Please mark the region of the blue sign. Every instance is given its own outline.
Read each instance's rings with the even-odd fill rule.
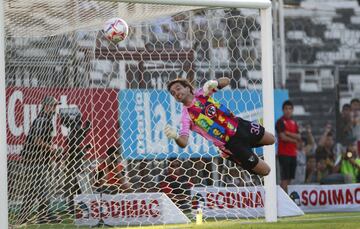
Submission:
[[[181,158],[214,157],[218,156],[216,147],[198,134],[192,133],[189,138],[189,144],[185,149],[181,149],[173,140],[169,140],[162,131],[167,123],[178,130],[181,128],[181,114],[182,104],[176,102],[167,90],[136,90],[128,89],[119,91],[120,111],[120,140],[122,148],[122,154],[125,159],[148,159]],[[255,90],[223,90],[214,94],[214,98],[224,104],[238,116],[251,121],[256,120],[262,123],[262,98],[261,91]],[[282,104],[288,97],[287,91],[283,90],[275,90],[275,120],[279,118],[282,114],[281,109]]]

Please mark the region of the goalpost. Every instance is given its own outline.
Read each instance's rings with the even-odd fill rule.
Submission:
[[[22,0],[13,1],[3,0],[0,16],[0,45],[0,70],[2,75],[0,81],[0,106],[3,110],[0,120],[1,137],[0,141],[1,197],[0,228],[6,228],[10,225],[33,224],[49,211],[39,207],[43,205],[53,213],[49,224],[75,220],[80,209],[81,193],[96,199],[110,191],[103,188],[107,178],[111,173],[109,160],[114,154],[108,150],[113,146],[120,152],[122,184],[119,190],[134,199],[142,193],[166,193],[165,199],[181,213],[189,214],[194,196],[187,191],[205,188],[214,188],[220,190],[251,190],[259,184],[264,184],[265,194],[265,218],[267,222],[277,222],[277,200],[275,162],[275,145],[263,147],[264,160],[272,167],[271,173],[264,178],[251,176],[240,168],[224,160],[217,155],[214,147],[194,136],[190,140],[195,142],[182,151],[163,137],[162,128],[168,121],[178,126],[180,108],[165,90],[166,82],[179,76],[190,80],[195,87],[201,87],[206,80],[226,76],[231,78],[231,87],[217,93],[218,99],[225,103],[237,114],[253,120],[261,120],[266,130],[274,135],[274,101],[271,0],[205,0],[201,1],[187,0],[100,0],[96,1]],[[48,166],[39,165],[39,161],[24,165],[23,146],[32,124],[44,105],[42,101],[47,96],[52,96],[61,102],[53,119],[52,157],[46,162]],[[112,44],[104,38],[101,30],[102,22],[112,17],[122,17],[129,23],[131,32],[127,40],[117,45]],[[213,213],[212,218],[225,218],[254,217],[258,210],[245,210],[244,215],[236,215],[230,210],[224,215]],[[170,188],[172,181],[167,180],[167,176],[181,167],[184,178],[177,187]],[[37,188],[44,194],[36,195],[28,192],[29,179],[36,182]],[[44,172],[45,176],[39,177],[30,171]],[[169,193],[169,189],[179,189],[181,193]],[[191,187],[181,185],[192,182]]]
[[[0,190],[0,202],[3,207],[0,211],[1,216],[0,217],[1,227],[8,228],[8,219],[7,184],[7,154],[6,125],[6,117],[4,113],[0,116],[0,129],[1,133],[0,144],[0,153],[1,151],[0,160],[0,174],[4,174],[0,178],[0,184],[2,187]],[[5,90],[5,34],[4,11],[4,4],[1,0],[0,11],[0,42],[0,59],[0,75],[1,73],[0,82],[0,105],[1,109],[6,109]]]

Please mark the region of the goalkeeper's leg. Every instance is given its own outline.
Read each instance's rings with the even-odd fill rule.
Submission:
[[[253,173],[257,175],[265,176],[269,174],[271,169],[269,165],[263,160],[258,157],[253,151],[252,148],[248,147],[241,147],[237,146],[236,149],[232,148],[232,154],[228,156],[227,160],[228,159],[234,162],[239,165],[243,168],[247,170],[251,173]]]
[[[260,147],[266,145],[271,145],[275,143],[275,139],[274,135],[266,131],[265,132],[263,136],[258,143],[253,146],[256,147]]]
[[[275,143],[275,139],[274,135],[266,131],[264,127],[258,123],[256,122],[252,122],[239,118],[238,127],[237,126],[237,131],[234,137],[233,137],[229,140],[236,143],[239,141],[243,142],[244,147],[245,146],[249,146],[253,148],[256,147],[260,147],[266,145],[271,145]],[[231,144],[233,143],[228,143]]]
[[[254,167],[250,170],[256,174],[260,175],[265,176],[269,174],[271,170],[270,166],[263,160],[259,158],[259,160],[255,167]]]
[[[266,131],[264,127],[259,124],[255,122],[252,122],[239,118],[238,126],[236,134],[232,137],[230,139],[224,146],[228,158],[241,166],[245,169],[253,173],[264,176],[268,175],[270,172],[270,167],[265,161],[261,159],[254,153],[252,148],[261,146],[274,144],[276,138],[272,134]]]
[[[254,173],[265,176],[269,174],[271,169],[270,167],[264,160],[260,159],[259,160],[259,161],[255,167],[252,170]],[[261,147],[267,145],[271,145],[275,143],[275,139],[274,135],[266,131],[265,131],[263,136],[259,142],[252,147]]]

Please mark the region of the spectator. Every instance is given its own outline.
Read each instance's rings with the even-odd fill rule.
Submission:
[[[309,155],[307,156],[306,169],[306,176],[305,183],[314,183],[318,182],[317,173],[317,165],[315,155]]]
[[[185,170],[182,166],[181,161],[177,160],[171,161],[166,173],[165,177],[161,177],[160,187],[161,191],[167,194],[172,201],[181,209],[188,209],[189,205],[190,195],[190,191],[193,184],[190,177],[185,174]]]
[[[36,216],[35,223],[40,224],[45,223],[58,222],[57,218],[53,216],[50,207],[50,186],[49,175],[51,171],[51,160],[55,153],[52,141],[52,134],[54,130],[53,123],[53,119],[56,113],[56,108],[59,103],[53,96],[46,96],[42,102],[42,108],[39,114],[32,124],[23,146],[23,150],[20,152],[23,167],[25,168],[25,173],[21,182],[22,182],[25,188],[23,192],[23,200],[20,209],[19,217],[21,224],[33,222],[30,218],[35,207],[36,207]]]
[[[326,165],[327,171],[328,169],[328,174],[332,173],[335,160],[334,146],[334,142],[333,135],[331,131],[332,127],[331,124],[327,124],[325,127],[324,131],[319,141],[318,146],[315,153],[317,162],[323,159]]]
[[[297,150],[296,151],[297,144],[301,139],[299,132],[297,123],[292,119],[293,109],[293,105],[291,101],[287,100],[282,104],[283,115],[276,123],[276,131],[278,135],[278,156],[280,168],[280,185],[287,193],[287,187],[292,179],[296,178],[295,177]]]
[[[346,146],[353,137],[352,132],[352,125],[351,108],[350,104],[344,104],[342,108],[341,115],[338,124],[337,132],[338,136],[337,143],[338,141],[341,145],[342,146]]]
[[[322,158],[321,157],[318,161],[317,159],[316,176],[316,183],[324,184],[328,184],[343,183],[341,182],[335,182],[328,176],[331,175],[332,171],[333,170],[329,170],[333,168],[333,164],[329,164],[329,163],[326,159]]]
[[[306,177],[306,179],[305,183],[330,184],[339,184],[344,183],[343,181],[343,177],[338,174],[331,174],[327,168],[325,159],[323,158],[318,159],[320,160],[316,160],[316,158],[314,155],[310,155],[307,160]]]
[[[345,183],[355,183],[360,182],[360,158],[358,154],[356,141],[352,142],[354,143],[349,144],[345,152],[341,155],[340,155],[338,159],[339,163],[336,163],[335,171],[339,171],[345,178],[348,182]]]
[[[133,192],[129,184],[125,178],[124,170],[124,166],[120,163],[118,161],[121,156],[115,146],[111,146],[107,151],[107,158],[101,163],[97,167],[95,172],[95,176],[96,182],[95,180],[94,185],[97,191],[101,193],[109,194],[113,194],[125,192]]]
[[[309,155],[314,154],[315,150],[315,141],[313,136],[312,133],[310,125],[307,125],[305,131],[304,135],[306,135],[301,138],[301,140],[297,142],[297,153],[296,164],[297,162],[295,173],[295,179],[291,182],[294,184],[301,184],[305,183],[306,175],[306,167],[307,161],[306,157]]]
[[[357,98],[353,98],[350,103],[351,109],[351,113],[353,126],[352,131],[353,136],[357,141],[358,152],[359,150],[360,152],[360,100]]]
[[[318,166],[317,167],[319,175],[317,181],[321,184],[341,184],[346,183],[343,175],[339,173],[335,170],[335,161],[334,142],[333,135],[331,130],[332,128],[331,124],[327,124],[325,128],[324,132],[319,141],[318,147],[316,150],[316,158]]]

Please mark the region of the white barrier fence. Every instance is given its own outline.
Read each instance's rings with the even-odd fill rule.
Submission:
[[[176,205],[163,193],[133,193],[131,194],[104,195],[94,194],[85,194],[77,196],[75,200],[76,205],[75,220],[75,225],[87,225],[94,226],[100,223],[113,226],[118,225],[132,225],[190,223],[190,221]],[[301,215],[305,212],[341,212],[360,211],[360,184],[348,184],[344,185],[289,185],[288,190],[289,196],[279,187],[277,188],[278,208],[278,216],[288,216]],[[212,187],[194,187],[191,191],[193,214],[198,207],[202,208],[204,218],[211,217],[226,217],[231,218],[256,217],[260,217],[264,216],[264,191],[263,187],[230,188]]]
[[[225,188],[221,187],[196,187],[191,190],[193,214],[195,214],[197,208],[201,206],[204,218],[211,217],[244,218],[250,218],[265,217],[264,209],[265,193],[264,187],[260,186],[253,187],[229,187]],[[279,217],[303,215],[303,211],[299,208],[279,186],[277,186],[277,214]]]
[[[288,185],[288,194],[295,202],[304,212],[347,212],[360,211],[360,183],[355,184],[333,185]]]
[[[101,194],[84,194],[76,196],[75,201],[75,225],[84,225],[95,226],[101,223],[109,226],[122,225],[136,225],[169,224],[174,224],[189,223],[190,221],[164,193],[132,193],[130,194],[119,194],[113,195]]]
[[[108,194],[82,194],[75,197],[75,225],[82,225],[95,226],[99,224],[103,224],[111,226],[122,225],[139,225],[162,224],[179,224],[190,223],[190,221],[184,213],[163,193],[130,193],[126,194],[106,195]],[[197,208],[202,208],[204,218],[210,217],[223,218],[256,218],[265,216],[264,205],[265,191],[263,187],[260,186],[256,187],[194,187],[191,191],[191,196],[193,213],[194,219]],[[287,216],[304,215],[303,211],[296,205],[282,189],[278,185],[277,189],[278,211],[278,216]]]

